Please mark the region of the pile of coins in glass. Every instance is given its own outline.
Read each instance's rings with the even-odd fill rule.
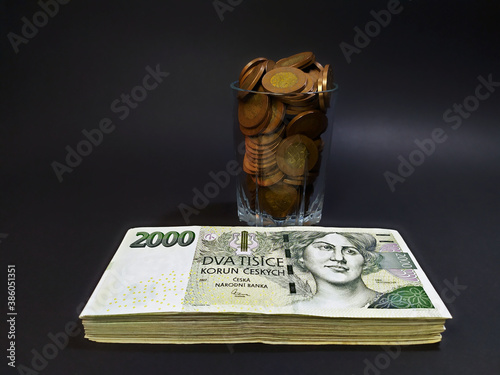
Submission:
[[[239,88],[243,90],[238,92],[238,113],[239,129],[245,137],[245,152],[243,160],[243,169],[246,173],[246,191],[252,211],[258,205],[259,211],[267,213],[276,218],[282,218],[295,212],[300,205],[307,210],[308,201],[314,187],[314,182],[319,173],[322,153],[324,143],[321,137],[328,127],[326,112],[330,105],[331,91],[334,87],[332,68],[328,65],[323,66],[318,62],[312,52],[304,52],[275,61],[260,57],[249,62],[242,70],[239,77]]]

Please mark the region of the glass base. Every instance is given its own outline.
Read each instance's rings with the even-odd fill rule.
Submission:
[[[312,206],[316,208],[315,210],[308,212],[295,213],[282,218],[277,218],[265,213],[255,211],[251,209],[248,202],[238,194],[237,198],[238,214],[239,220],[250,226],[274,226],[278,227],[283,226],[297,226],[314,225],[320,222],[322,215],[322,210],[323,200],[316,202]]]

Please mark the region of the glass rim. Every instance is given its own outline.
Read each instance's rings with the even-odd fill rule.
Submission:
[[[292,95],[309,94],[330,93],[334,92],[339,90],[339,85],[336,83],[334,83],[334,87],[332,89],[323,91],[312,91],[306,92],[284,93],[276,93],[270,92],[256,91],[243,89],[239,87],[238,86],[239,80],[236,80],[230,84],[230,87],[235,90],[248,93],[261,94],[277,96],[287,96]]]

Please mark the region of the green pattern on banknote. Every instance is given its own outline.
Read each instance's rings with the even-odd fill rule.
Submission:
[[[393,308],[397,309],[414,308],[432,308],[434,307],[424,289],[420,286],[406,286],[384,294],[369,306],[369,308]]]

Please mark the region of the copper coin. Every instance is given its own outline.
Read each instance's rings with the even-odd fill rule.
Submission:
[[[306,74],[300,70],[292,67],[283,67],[281,68],[276,68],[265,74],[262,79],[262,84],[267,91],[275,93],[289,93],[298,92],[302,90],[306,84],[307,81]]]
[[[313,110],[317,108],[316,102],[315,102],[311,104],[311,105],[303,107],[296,107],[289,105],[286,110],[286,115],[292,115],[294,116],[304,112],[304,111]]]
[[[240,130],[244,135],[249,136],[254,136],[261,133],[262,130],[265,129],[266,125],[268,122],[271,114],[269,110],[263,121],[255,127],[249,128],[245,127],[240,124]]]
[[[318,110],[309,110],[301,113],[295,116],[286,127],[286,132],[287,136],[298,134],[302,134],[312,139],[316,138],[326,130],[328,124],[328,120],[325,114]]]
[[[281,171],[290,176],[301,176],[310,169],[313,168],[318,159],[318,153],[317,148],[313,141],[308,136],[297,134],[290,137],[288,137],[280,143],[276,152],[276,157],[277,163]]]
[[[292,93],[294,94],[289,94],[280,96],[280,99],[286,104],[293,105],[295,102],[303,100],[307,98],[308,98],[308,94],[300,93]]]
[[[304,183],[304,179],[298,179],[287,177],[289,178],[284,178],[283,181],[284,183],[295,186],[302,186]]]
[[[321,152],[323,150],[324,146],[324,141],[320,138],[316,140],[314,140],[314,142],[318,149],[318,152]]]
[[[261,160],[268,160],[274,156],[276,152],[276,149],[263,152],[259,152],[251,149],[252,148],[247,147],[246,152],[251,157],[254,159]]]
[[[267,65],[263,62],[251,68],[245,76],[240,81],[239,85],[240,89],[245,90],[252,90],[256,87],[263,75],[265,71],[265,66]],[[245,98],[250,93],[246,91],[238,91],[238,98],[241,99]]]
[[[299,93],[301,94],[291,95],[287,95],[287,97],[282,99],[285,103],[291,106],[297,107],[308,106],[312,105],[317,99],[317,94],[313,93],[305,94],[307,93]]]
[[[307,93],[311,92],[314,85],[314,82],[318,80],[309,79],[309,75],[306,75],[306,81],[307,79],[306,85],[302,91],[302,93]]]
[[[330,102],[331,92],[323,92],[333,89],[334,85],[333,78],[333,71],[328,63],[322,71],[319,76],[318,81],[318,91],[320,91],[319,96],[319,103],[320,107],[324,112],[330,106]]]
[[[266,151],[275,149],[278,145],[280,143],[281,139],[280,137],[276,138],[275,140],[268,144],[259,144],[255,142],[254,141],[252,137],[247,137],[245,141],[246,147],[258,153],[259,152],[266,152]]]
[[[275,165],[276,165],[276,153],[274,152],[271,153],[263,156],[259,155],[257,155],[251,152],[247,152],[248,158],[248,160],[257,168],[261,168],[259,167],[266,168]]]
[[[257,183],[261,186],[269,186],[273,185],[277,183],[283,179],[284,175],[281,171],[277,170],[279,171],[273,175],[267,177],[261,178],[257,176],[258,177],[252,177],[253,180],[258,182]]]
[[[276,62],[276,68],[283,67],[287,67],[304,68],[311,64],[315,61],[315,55],[311,52],[303,52],[286,58],[281,59]]]
[[[245,157],[247,160],[250,166],[254,166],[258,169],[265,169],[277,165],[275,155],[272,155],[271,157],[263,159],[254,158],[254,157],[250,155],[252,154],[246,153]]]
[[[303,69],[303,71],[309,74],[317,74],[323,70],[323,66],[318,62],[316,61],[307,67]]]
[[[238,119],[241,126],[247,128],[251,128],[256,127],[262,123],[269,114],[270,104],[270,100],[268,94],[250,94],[243,100],[239,101],[238,112]]]
[[[257,146],[250,141],[248,137],[245,140],[246,151],[256,158],[264,158],[275,152],[280,143],[273,144],[265,147],[261,147]]]
[[[263,188],[258,191],[258,200],[262,210],[271,216],[280,218],[285,217],[295,210],[294,209],[298,200],[298,194],[296,189],[284,183],[278,183],[271,186]]]
[[[269,156],[263,157],[257,157],[253,154],[248,152],[246,152],[245,156],[251,164],[256,166],[257,167],[266,167],[271,165],[276,164],[276,162],[275,153],[270,154]]]
[[[276,132],[268,134],[262,133],[264,134],[252,137],[250,138],[251,142],[259,146],[263,146],[267,145],[272,144],[280,138],[282,138],[282,136],[285,130],[285,126],[283,124]]]
[[[252,60],[248,63],[245,66],[240,73],[239,78],[240,83],[243,79],[243,78],[248,72],[252,67],[254,67],[260,63],[267,61],[267,58],[262,57],[258,57],[258,58]]]
[[[277,165],[274,165],[263,168],[259,168],[256,175],[258,178],[263,179],[270,178],[277,174],[277,173],[281,172]]]
[[[276,63],[275,62],[271,60],[267,60],[265,64],[266,65],[265,67],[265,71],[268,72],[275,68]]]
[[[262,132],[262,134],[269,134],[275,132],[279,127],[282,123],[283,119],[285,115],[285,111],[286,107],[284,103],[276,98],[271,98],[271,118],[267,126]]]
[[[323,76],[324,76],[323,81],[323,86],[324,90],[332,90],[334,87],[334,75],[333,70],[329,64],[325,65]],[[332,93],[328,92],[325,97],[326,107],[330,107],[330,100]]]
[[[246,153],[243,160],[243,169],[246,173],[251,174],[255,174],[257,171],[257,169],[255,165],[249,161],[249,160]]]

